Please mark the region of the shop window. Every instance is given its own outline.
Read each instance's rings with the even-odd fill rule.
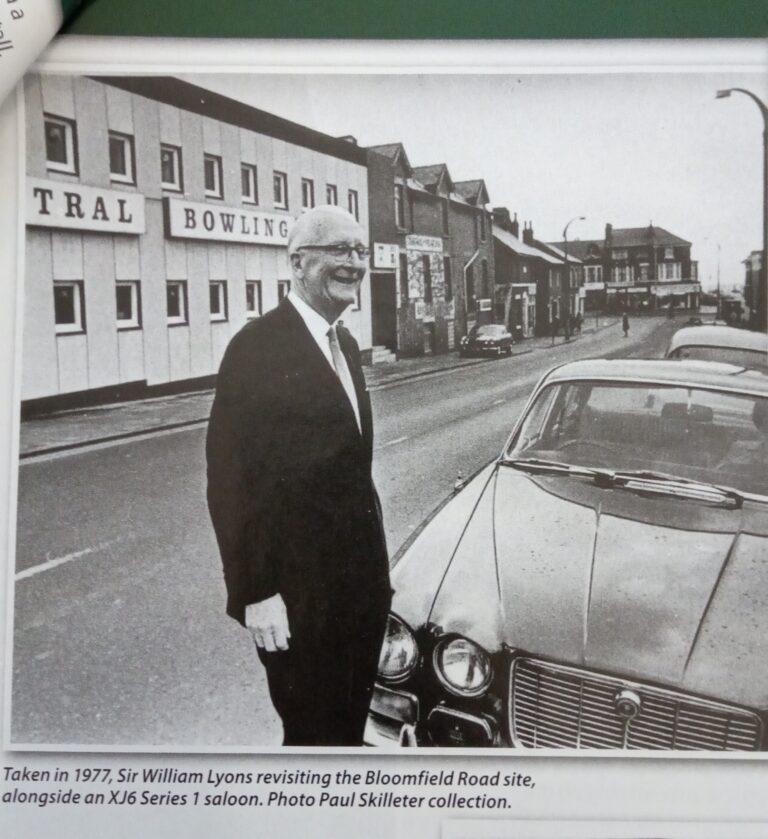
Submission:
[[[359,200],[358,191],[350,189],[348,192],[348,209],[355,219],[359,221]]]
[[[121,281],[116,283],[116,319],[118,329],[129,329],[141,327],[140,314],[140,298],[139,283],[135,281]]]
[[[206,197],[215,198],[223,198],[223,184],[222,161],[221,157],[210,154],[204,154],[204,185]]]
[[[131,136],[114,132],[108,132],[110,176],[112,182],[127,184],[135,184],[136,180],[135,173],[135,159],[134,142]]]
[[[74,121],[50,115],[44,115],[44,126],[47,169],[51,171],[73,174],[78,173],[76,130]]]
[[[307,178],[303,178],[301,182],[302,200],[302,209],[312,209],[315,205],[314,183],[312,179]]]
[[[394,193],[394,203],[396,224],[399,229],[405,229],[405,197],[404,186],[401,184],[395,184]]]
[[[83,285],[81,281],[67,282],[56,281],[53,285],[55,326],[56,333],[60,334],[71,333],[81,333],[85,331],[84,301]]]
[[[432,282],[430,258],[428,254],[422,257],[423,275],[423,298],[425,303],[431,303],[433,298],[432,289]]]
[[[181,149],[175,146],[166,144],[161,144],[160,150],[161,160],[161,185],[163,189],[179,192],[183,192],[182,164]]]
[[[246,293],[246,316],[249,318],[257,317],[261,315],[263,311],[262,306],[262,288],[261,281],[246,281],[245,287]]]
[[[188,323],[187,294],[186,281],[168,281],[166,285],[167,303],[167,323],[170,325],[180,325]]]
[[[257,166],[250,164],[241,164],[241,182],[242,202],[257,205],[258,203],[258,189]]]
[[[333,184],[326,184],[326,203],[330,205],[338,205],[338,195],[337,186]]]
[[[291,282],[288,280],[283,280],[277,282],[278,300],[279,302],[286,298],[290,291],[291,287]]]
[[[409,300],[409,287],[407,254],[402,251],[399,255],[399,274],[400,290],[401,304],[406,305]]]
[[[451,302],[453,298],[452,275],[451,257],[445,256],[443,260],[444,274],[444,298],[446,302]]]
[[[275,209],[288,209],[287,175],[283,172],[275,171],[273,174],[273,201]]]
[[[211,281],[209,285],[210,315],[211,321],[226,321],[228,317],[227,304],[227,290],[225,281]]]

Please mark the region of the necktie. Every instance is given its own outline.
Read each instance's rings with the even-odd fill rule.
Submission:
[[[359,414],[359,410],[354,385],[352,381],[346,361],[339,344],[337,332],[335,327],[331,326],[328,330],[327,334],[332,358],[335,371],[342,385],[352,407],[354,412],[359,431],[361,431],[361,424]]]

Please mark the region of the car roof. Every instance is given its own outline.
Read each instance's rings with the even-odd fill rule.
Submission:
[[[768,354],[768,335],[761,333],[727,326],[715,325],[702,325],[681,328],[671,338],[668,350],[670,352],[682,346],[706,346],[756,351]]]
[[[620,381],[650,381],[662,384],[697,385],[710,388],[736,390],[768,396],[768,375],[762,371],[737,365],[718,362],[671,359],[586,359],[566,363],[550,371],[545,380],[547,384],[565,380],[580,379],[604,379]]]

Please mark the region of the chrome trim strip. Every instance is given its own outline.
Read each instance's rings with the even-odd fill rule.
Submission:
[[[433,716],[438,715],[453,717],[460,720],[480,725],[484,730],[488,738],[489,743],[493,743],[494,734],[489,722],[484,718],[475,716],[467,713],[443,706],[436,706],[430,712],[427,718],[427,725],[432,720]]]

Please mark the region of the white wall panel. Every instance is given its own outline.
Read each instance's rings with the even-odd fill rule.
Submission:
[[[144,367],[144,358],[143,335],[141,330],[132,329],[118,331],[119,379],[121,383],[145,380]]]
[[[86,390],[90,388],[88,373],[88,355],[87,336],[79,334],[57,336],[58,354],[58,365],[59,393],[63,394]]]
[[[53,258],[52,260],[53,280],[82,280],[84,276],[83,257],[83,238],[82,234],[52,231],[50,238]]]
[[[85,235],[83,241],[85,306],[88,343],[89,386],[95,388],[113,385],[119,381],[117,341],[114,256],[111,240],[97,235]]]
[[[54,306],[52,282],[52,261],[51,234],[43,231],[28,231],[26,254],[26,274],[23,291],[24,299],[24,316],[22,340],[22,399],[30,399],[52,395],[59,392],[57,352],[54,318]]]

